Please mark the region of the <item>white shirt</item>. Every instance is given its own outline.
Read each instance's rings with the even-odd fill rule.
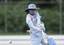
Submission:
[[[45,28],[44,25],[45,24],[42,24],[40,18],[42,17],[38,15],[40,14],[37,13],[37,14],[33,16],[29,14],[27,14],[26,18],[26,22],[30,28],[30,30],[41,30],[39,26],[39,25],[42,26],[40,25],[44,26],[42,27]]]

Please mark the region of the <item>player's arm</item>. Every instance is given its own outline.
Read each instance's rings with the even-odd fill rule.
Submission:
[[[41,22],[41,16],[37,15],[37,17],[38,23],[37,21],[38,24],[37,25],[44,31],[45,31],[45,27],[43,22]]]
[[[45,26],[43,22],[40,24],[43,31],[45,31]]]

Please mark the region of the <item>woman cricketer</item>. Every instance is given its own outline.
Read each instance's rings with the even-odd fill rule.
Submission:
[[[38,12],[38,9],[35,4],[29,4],[27,9],[26,10],[27,15],[26,16],[26,23],[27,23],[29,27],[31,32],[30,31],[31,39],[31,45],[48,45],[48,42],[46,41],[48,41],[48,37],[45,32],[44,22],[43,24],[40,19],[41,19],[41,17]],[[49,44],[49,45],[53,45],[51,44]],[[50,42],[50,41],[49,40],[49,42]]]

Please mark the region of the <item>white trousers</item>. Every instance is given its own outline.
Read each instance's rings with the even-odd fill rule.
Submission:
[[[33,31],[31,34],[31,41],[32,45],[46,45],[44,38],[45,38],[44,35],[45,35],[44,32],[40,31]],[[42,37],[43,37],[43,38],[42,39]]]

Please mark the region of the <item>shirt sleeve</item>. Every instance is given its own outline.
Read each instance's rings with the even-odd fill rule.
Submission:
[[[37,15],[37,21],[38,19],[37,24],[40,25],[41,23],[41,17],[38,13]]]
[[[36,30],[39,29],[37,26],[34,26],[31,20],[30,16],[27,16],[26,18],[26,22],[30,28],[32,28]]]

